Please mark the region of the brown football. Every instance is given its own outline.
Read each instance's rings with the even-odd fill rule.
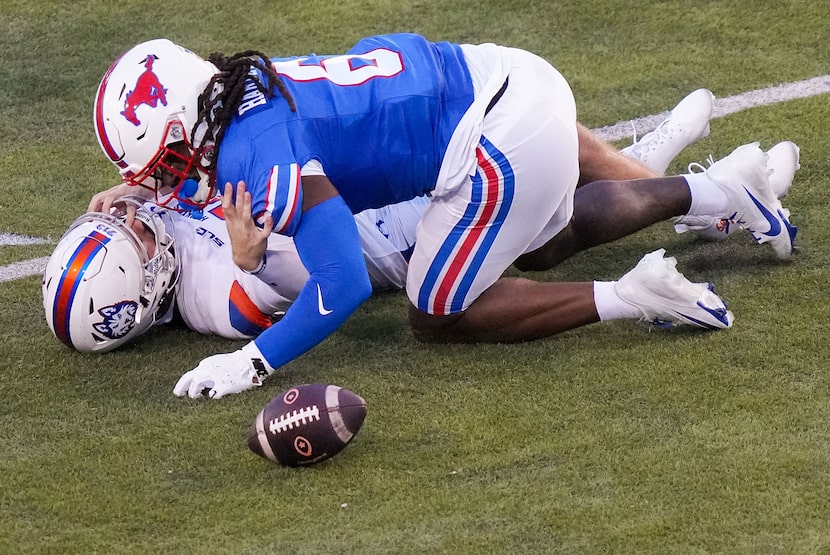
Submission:
[[[329,459],[344,449],[362,426],[367,411],[364,399],[349,390],[331,384],[306,384],[293,387],[281,393],[267,404],[257,416],[249,429],[246,440],[248,446],[254,453],[274,462],[288,466],[306,466]]]

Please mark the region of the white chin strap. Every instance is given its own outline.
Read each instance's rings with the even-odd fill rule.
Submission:
[[[198,169],[200,177],[198,183],[198,187],[195,194],[189,197],[192,201],[199,203],[204,203],[208,199],[208,195],[210,191],[210,181],[209,176],[204,172]]]
[[[192,195],[188,196],[189,200],[196,203],[203,203],[207,201],[211,190],[209,173],[206,169],[209,165],[212,157],[215,153],[213,141],[208,141],[203,147],[198,161],[196,167],[199,177],[196,190]],[[202,134],[202,139],[204,134],[197,131],[197,136]],[[199,128],[201,129],[204,127],[204,123]]]
[[[204,204],[209,199],[209,195],[211,190],[209,174],[198,168],[199,178],[199,182],[191,178],[186,179],[182,184],[178,194],[180,199],[186,203]]]

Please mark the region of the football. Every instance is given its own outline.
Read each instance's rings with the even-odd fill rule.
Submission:
[[[367,411],[364,399],[349,390],[331,384],[307,384],[293,387],[281,393],[267,404],[257,416],[248,431],[246,441],[249,448],[258,455],[276,463],[293,467],[310,465],[329,459],[344,449],[362,426]]]

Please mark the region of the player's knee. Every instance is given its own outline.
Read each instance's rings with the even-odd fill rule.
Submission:
[[[409,319],[415,338],[419,341],[425,343],[445,343],[464,342],[463,338],[458,336],[458,330],[456,325],[463,313],[441,316],[432,315],[422,311],[411,305],[409,306]]]
[[[547,271],[584,248],[579,233],[572,220],[567,226],[540,248],[520,256],[514,262],[514,267],[521,271]]]

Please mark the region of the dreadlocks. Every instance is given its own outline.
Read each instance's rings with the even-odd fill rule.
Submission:
[[[196,131],[202,124],[206,130],[204,136],[200,141],[200,146],[211,142],[215,144],[207,169],[213,171],[217,162],[220,145],[226,129],[236,113],[245,93],[246,82],[250,81],[268,98],[275,96],[274,87],[286,99],[292,112],[296,112],[296,105],[291,95],[273,68],[269,59],[261,51],[247,50],[227,57],[220,53],[212,53],[207,60],[217,67],[219,72],[211,78],[198,100],[198,116],[190,136],[196,137]],[[258,69],[265,77],[264,83],[256,74],[252,74],[252,68]]]

